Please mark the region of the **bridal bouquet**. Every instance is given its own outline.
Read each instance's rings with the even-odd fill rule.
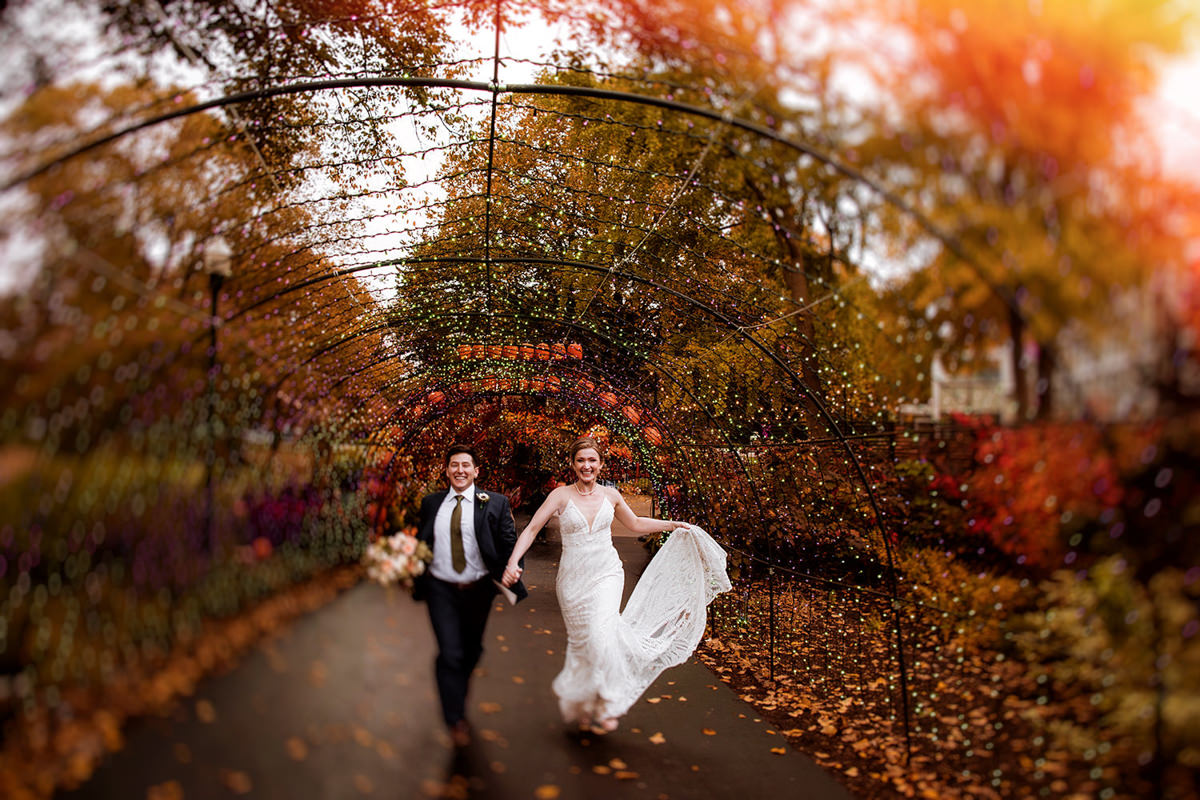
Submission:
[[[364,555],[368,577],[385,586],[397,583],[411,590],[415,578],[423,574],[432,557],[432,552],[428,545],[409,533],[399,532],[389,536],[384,536],[369,544]]]

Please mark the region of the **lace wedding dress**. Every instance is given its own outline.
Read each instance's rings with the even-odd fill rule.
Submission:
[[[610,538],[614,507],[606,497],[591,524],[571,500],[559,517],[563,550],[558,571],[556,590],[569,638],[564,667],[552,683],[565,722],[614,718],[623,715],[661,672],[686,661],[699,643],[706,625],[706,606],[719,593],[730,590],[724,550],[703,530],[694,526],[676,529],[643,572],[622,613],[620,607],[624,581],[623,566]]]

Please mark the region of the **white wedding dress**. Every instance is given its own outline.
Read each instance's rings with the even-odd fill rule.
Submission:
[[[587,719],[595,721],[622,716],[663,670],[686,661],[700,642],[706,625],[706,607],[717,594],[730,589],[724,550],[702,529],[692,526],[676,529],[650,562],[631,595],[623,613],[619,611],[624,581],[623,567],[610,535],[615,507],[606,496],[591,525],[572,500],[558,516],[563,549],[555,587],[569,638],[564,667],[552,683],[564,721],[569,723]]]

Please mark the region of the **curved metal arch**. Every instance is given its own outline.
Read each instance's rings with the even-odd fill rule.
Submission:
[[[750,490],[754,505],[761,515],[763,510],[762,499],[752,476],[734,445],[726,439],[726,449],[734,453],[735,460],[746,484]],[[457,403],[448,405],[429,421],[446,416],[450,410],[481,395],[552,397],[552,393],[508,391],[510,392],[491,392],[475,393],[462,397]],[[428,426],[428,421],[419,424],[406,425],[401,442],[392,448],[392,458],[404,448],[404,444],[419,432]],[[677,445],[671,449],[681,457],[684,463],[691,464],[690,448],[678,443],[678,438],[674,434],[674,427],[666,426],[666,432]],[[369,439],[366,444],[383,449],[390,449],[377,440]],[[392,423],[400,410],[396,410],[379,427]],[[567,390],[558,396],[584,397]],[[711,418],[711,414],[705,408],[705,413]],[[715,428],[724,432],[718,424]]]
[[[855,182],[864,185],[882,199],[911,217],[930,235],[942,242],[958,257],[975,266],[974,261],[955,238],[943,230],[929,217],[878,181],[824,152],[757,123],[735,116],[681,101],[622,91],[578,86],[543,84],[510,84],[454,79],[403,77],[360,77],[300,82],[234,93],[156,115],[95,138],[17,176],[0,187],[0,191],[6,191],[43,174],[57,165],[130,134],[176,119],[205,111],[267,98],[337,89],[382,87],[441,88],[497,94],[504,93],[552,96],[569,96],[611,100],[666,109],[739,128],[809,156]]]
[[[93,139],[17,176],[0,187],[0,191],[7,191],[47,172],[55,166],[127,135],[165,122],[208,110],[264,98],[342,88],[394,87],[444,88],[494,93],[503,91],[519,94],[571,96],[613,100],[662,108],[711,120],[742,129],[811,157],[850,179],[867,187],[884,200],[909,216],[923,229],[976,271],[979,276],[1015,314],[1020,315],[1020,310],[1012,299],[983,274],[979,266],[953,237],[943,231],[928,217],[877,181],[818,150],[751,121],[679,101],[619,91],[585,87],[532,84],[502,84],[450,79],[390,77],[362,77],[295,83],[227,95],[154,116]],[[897,595],[894,559],[890,541],[882,528],[882,512],[875,494],[859,461],[833,417],[795,371],[748,332],[740,329],[739,334],[787,373],[819,412],[844,447],[865,489],[876,516],[876,524],[889,559],[889,582],[892,595]],[[738,328],[725,315],[666,287],[658,287],[723,321],[728,328]],[[908,721],[907,678],[902,667],[900,671],[903,714],[907,735]],[[894,609],[898,651],[903,666],[903,642],[898,610]],[[580,263],[581,268],[588,269],[594,266]]]
[[[599,274],[611,275],[663,291],[680,300],[687,306],[721,322],[721,327],[753,342],[757,348],[766,352],[771,352],[742,327],[718,310],[687,294],[653,279],[627,271],[576,260],[542,257],[503,257],[491,259],[496,264],[527,264],[573,268]],[[224,323],[228,324],[258,308],[294,292],[329,281],[382,267],[406,265],[425,265],[430,266],[445,263],[480,264],[484,259],[473,256],[432,256],[388,259],[331,271],[290,285],[273,295],[261,299],[241,308],[233,314],[225,318]],[[772,353],[772,360],[779,364],[784,363]],[[806,395],[812,398],[811,391],[804,383]],[[798,379],[794,372],[789,372],[790,377]]]

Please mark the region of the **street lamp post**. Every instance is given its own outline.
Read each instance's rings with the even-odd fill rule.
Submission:
[[[216,457],[216,379],[218,372],[218,332],[221,322],[218,315],[218,299],[224,280],[232,275],[232,250],[224,238],[218,235],[206,242],[203,253],[203,269],[208,274],[210,292],[209,341],[208,353],[206,422],[207,436],[205,495],[205,534],[210,554],[215,557],[217,550],[217,541],[214,516],[214,476]]]

